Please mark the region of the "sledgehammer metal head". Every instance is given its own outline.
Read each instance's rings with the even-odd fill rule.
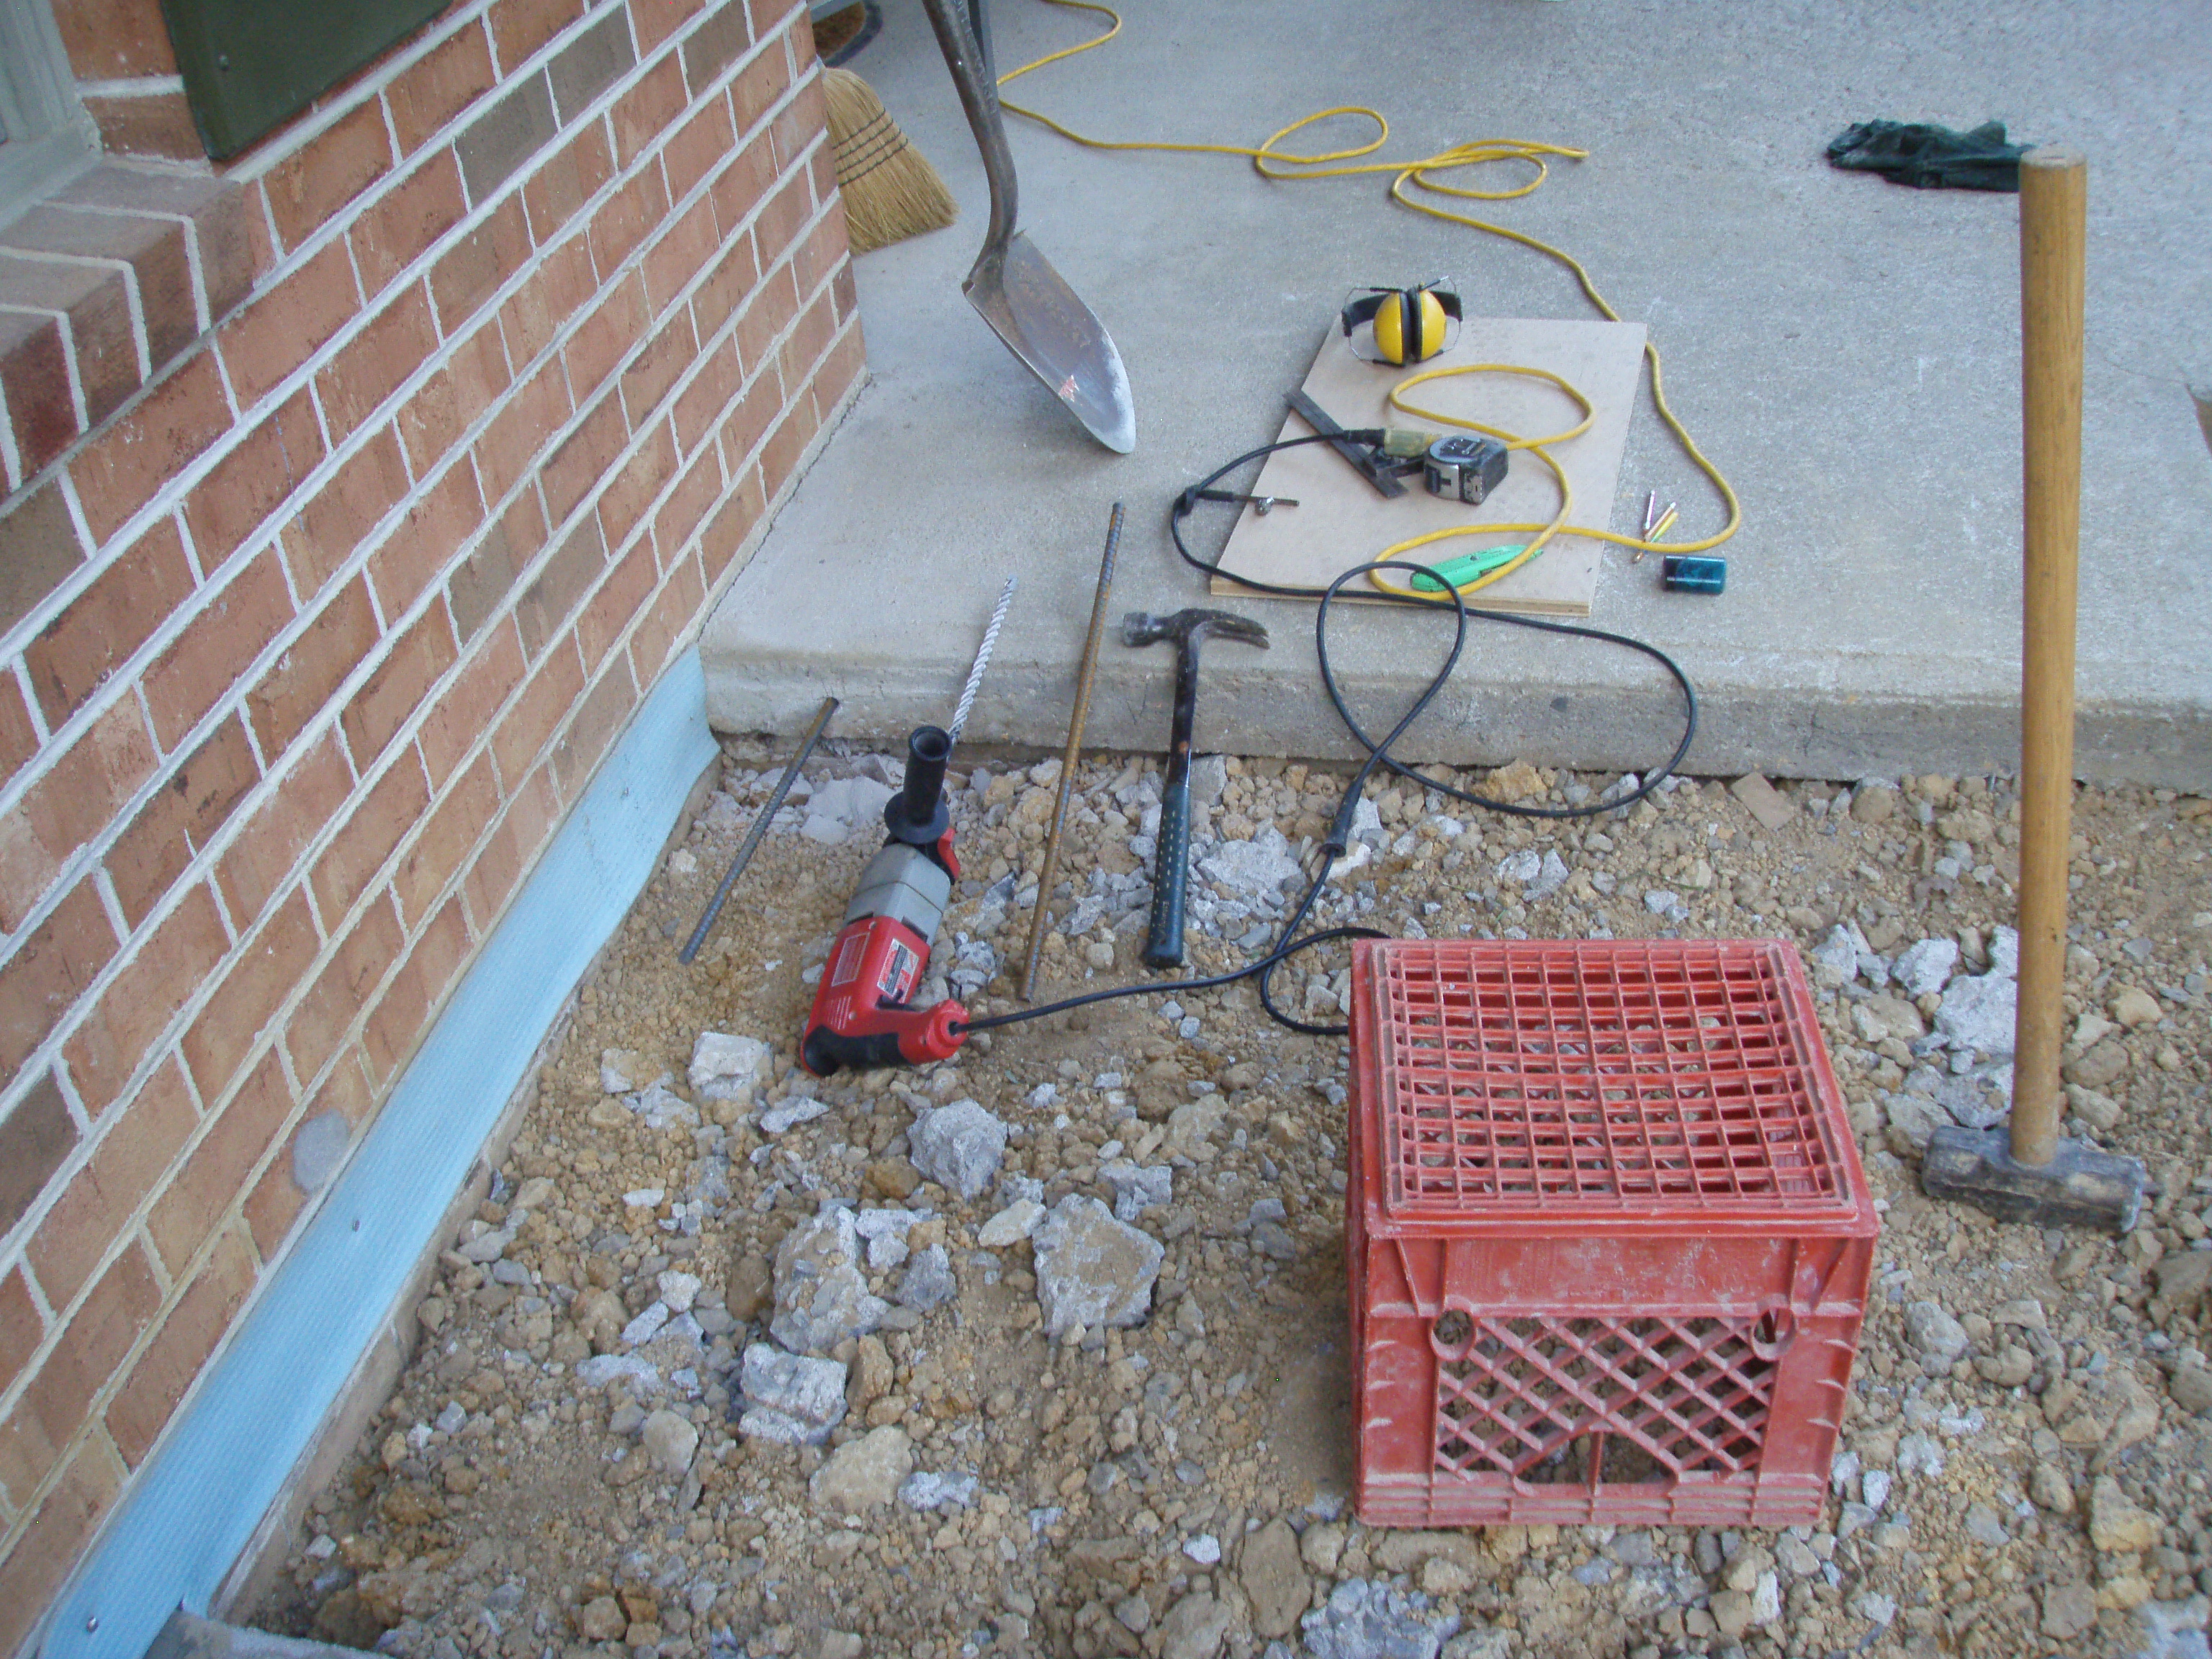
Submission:
[[[1936,1130],[1923,1161],[1923,1188],[1929,1196],[1967,1201],[2004,1222],[2024,1222],[2041,1227],[2091,1227],[2121,1235],[2132,1229],[2139,1215],[2146,1188],[2146,1168],[2140,1160],[2098,1150],[2075,1139],[2059,1139],[2051,1163],[2039,1165],[2021,1163],[2014,1157],[2008,1131],[2002,1127],[1984,1130],[1948,1127]]]

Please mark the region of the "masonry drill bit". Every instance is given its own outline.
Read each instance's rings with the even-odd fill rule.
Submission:
[[[693,962],[719,916],[731,890],[758,848],[804,763],[812,752],[840,702],[834,696],[825,698],[810,727],[735,856],[689,939],[679,953],[679,962],[687,966]]]
[[[948,733],[951,741],[957,745],[971,712],[999,635],[1018,584],[1018,576],[1010,574],[997,602],[960,697]]]

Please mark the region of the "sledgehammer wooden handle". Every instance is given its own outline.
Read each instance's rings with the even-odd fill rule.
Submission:
[[[2072,793],[2085,278],[2086,157],[2076,149],[2052,147],[2030,151],[2020,167],[2023,379],[2024,579],[2020,949],[2011,1151],[2021,1164],[2047,1164],[2055,1154],[2060,1112],[2063,980]]]

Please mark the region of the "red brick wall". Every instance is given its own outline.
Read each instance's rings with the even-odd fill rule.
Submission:
[[[222,172],[114,160],[0,235],[0,447],[9,493],[0,512],[0,1653],[15,1652],[305,1212],[290,1148],[303,1122],[336,1113],[357,1133],[629,714],[690,633],[864,370],[842,213],[835,197],[810,32],[797,0],[466,0]],[[174,88],[155,0],[58,7],[77,71],[154,118]]]

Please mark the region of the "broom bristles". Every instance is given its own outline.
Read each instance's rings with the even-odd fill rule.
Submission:
[[[835,169],[845,206],[849,241],[854,252],[863,252],[955,222],[957,205],[939,175],[892,121],[878,97],[860,76],[848,70],[830,67],[823,71],[829,131],[833,144]]]

